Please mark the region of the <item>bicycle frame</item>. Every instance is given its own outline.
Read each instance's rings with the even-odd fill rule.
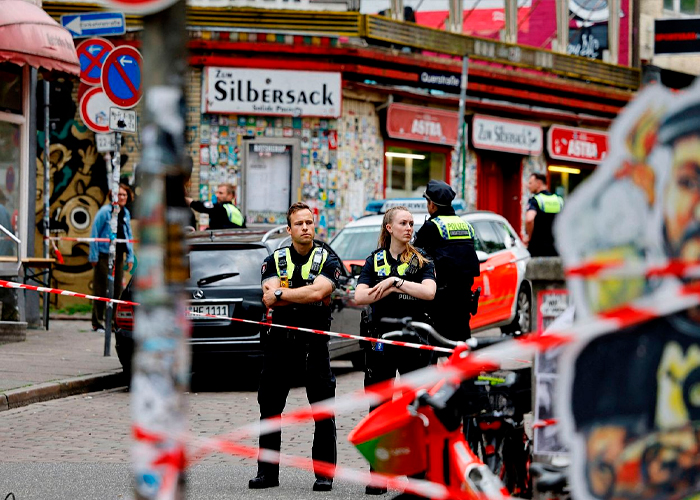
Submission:
[[[410,476],[424,473],[426,480],[441,484],[455,492],[454,498],[482,499],[484,495],[493,498],[508,496],[508,492],[499,479],[471,450],[462,432],[461,425],[446,426],[443,417],[416,391],[405,393],[398,399],[384,403],[362,420],[350,434],[348,439],[365,458],[375,472],[395,476]],[[440,388],[455,389],[455,385],[448,385],[443,381],[432,388],[429,394],[434,396]],[[458,356],[464,349],[458,350],[452,356]]]

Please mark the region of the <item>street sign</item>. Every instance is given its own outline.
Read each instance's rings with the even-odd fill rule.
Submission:
[[[102,86],[109,99],[117,106],[123,108],[130,108],[136,105],[141,97],[141,72],[142,56],[137,50],[129,46],[120,46],[111,51],[104,61],[101,79]]]
[[[102,69],[104,61],[109,53],[114,49],[114,45],[108,40],[101,38],[91,38],[81,42],[76,48],[80,64],[80,78],[81,82],[91,85],[100,85],[101,79]]]
[[[110,132],[109,125],[109,110],[113,105],[101,87],[92,87],[82,97],[80,103],[80,115],[83,122],[90,130],[99,133],[106,133]]]
[[[95,134],[95,138],[97,151],[101,153],[112,152],[116,151],[116,134],[112,133],[103,134],[99,133]]]
[[[700,17],[695,17],[691,18],[665,19],[654,19],[654,54],[696,54],[700,53]]]
[[[114,8],[130,14],[136,14],[143,15],[150,14],[161,11],[177,2],[177,0],[104,0],[104,3]]]
[[[93,12],[89,13],[71,14],[61,16],[61,23],[74,38],[98,36],[122,35],[126,32],[126,28],[124,14],[120,12]]]
[[[117,132],[136,133],[137,124],[136,111],[128,110],[124,110],[120,108],[110,107],[110,113],[109,126],[110,130]]]

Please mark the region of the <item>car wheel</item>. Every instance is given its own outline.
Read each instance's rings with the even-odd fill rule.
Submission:
[[[531,296],[529,288],[526,286],[521,286],[518,293],[516,308],[516,316],[510,324],[501,328],[502,332],[506,334],[519,334],[528,333],[531,327],[530,323],[531,313]]]

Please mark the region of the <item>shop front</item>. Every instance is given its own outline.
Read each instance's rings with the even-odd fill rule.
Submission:
[[[540,157],[543,151],[543,134],[542,127],[535,123],[483,115],[474,115],[472,123],[472,144],[476,151],[477,161],[477,198],[476,205],[478,209],[492,211],[502,215],[516,228],[521,228],[523,216],[523,159],[530,157]]]
[[[458,113],[439,109],[396,103],[389,105],[386,121],[386,130],[388,138],[385,142],[385,198],[421,197],[429,180],[434,179],[450,182],[451,152],[457,142],[458,120]]]
[[[596,166],[605,159],[608,153],[608,134],[602,131],[578,128],[559,125],[552,125],[549,129],[547,135],[547,166],[548,184],[551,190],[563,197],[567,196],[588,177],[592,174]]]

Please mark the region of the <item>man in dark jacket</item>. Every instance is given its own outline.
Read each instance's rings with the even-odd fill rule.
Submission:
[[[545,175],[540,173],[534,173],[529,177],[528,188],[533,195],[529,200],[526,215],[526,243],[531,256],[537,257],[558,256],[554,243],[554,239],[552,230],[555,217],[563,208],[564,201],[560,196],[550,193],[547,189],[547,179]]]
[[[474,246],[474,230],[471,225],[455,214],[452,202],[455,196],[454,190],[443,181],[430,180],[424,195],[427,201],[430,218],[421,228],[416,235],[415,246],[425,251],[435,264],[437,283],[437,292],[432,304],[431,317],[439,333],[453,340],[465,340],[471,336],[469,323],[472,297],[471,289],[475,278],[481,273]]]
[[[234,188],[231,184],[223,183],[218,186],[216,193],[217,203],[197,201],[194,201],[190,198],[185,198],[191,209],[201,213],[208,213],[210,218],[209,225],[209,229],[221,229],[245,227],[245,219],[241,212],[233,203],[235,192]]]

